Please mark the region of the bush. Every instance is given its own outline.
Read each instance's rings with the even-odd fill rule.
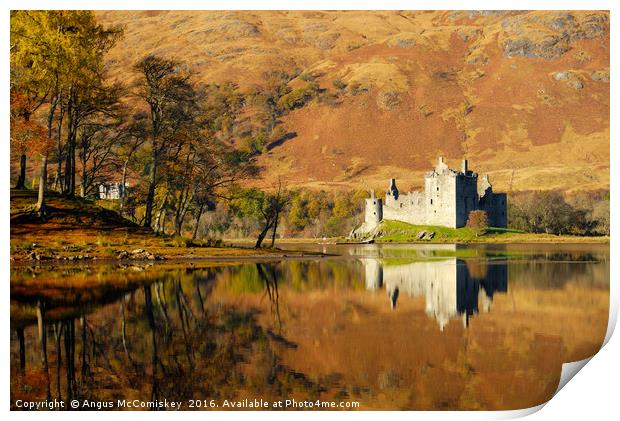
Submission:
[[[377,97],[377,106],[381,109],[386,111],[390,111],[401,103],[400,93],[395,91],[389,91],[385,92],[380,92]]]
[[[300,79],[306,82],[313,82],[315,79],[313,75],[309,72],[304,72],[300,75]]]
[[[343,81],[341,79],[337,79],[332,82],[335,88],[339,90],[339,91],[343,91],[347,88],[347,84]]]
[[[308,101],[312,99],[314,95],[313,91],[307,88],[299,88],[293,90],[289,93],[281,97],[278,103],[279,108],[285,110],[290,111],[294,109],[303,107]]]
[[[485,233],[489,226],[488,221],[488,216],[486,212],[481,210],[475,210],[470,212],[467,220],[466,227],[469,228],[478,236]]]
[[[354,96],[364,93],[368,91],[368,88],[364,87],[358,82],[355,82],[350,85],[349,89],[350,93]]]

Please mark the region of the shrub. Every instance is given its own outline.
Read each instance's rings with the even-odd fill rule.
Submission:
[[[385,92],[380,92],[377,97],[377,106],[381,109],[386,111],[390,111],[401,103],[400,93],[393,91],[389,91]]]
[[[312,90],[305,88],[299,88],[293,90],[289,93],[281,97],[278,103],[279,108],[285,110],[289,111],[294,109],[303,107],[308,101],[312,99],[314,95]]]
[[[359,82],[355,82],[350,85],[349,90],[352,95],[356,96],[363,93],[367,92],[368,90],[367,88],[362,86]]]
[[[313,75],[309,72],[305,71],[307,72],[303,72],[300,76],[300,79],[306,82],[313,82],[315,79]]]
[[[470,212],[467,220],[466,227],[471,229],[477,236],[484,234],[489,226],[488,223],[488,216],[486,212],[481,210],[475,210]]]
[[[332,82],[335,88],[339,90],[339,91],[343,91],[347,88],[347,84],[343,81],[341,79],[337,79]]]

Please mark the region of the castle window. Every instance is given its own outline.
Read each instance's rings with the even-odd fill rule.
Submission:
[[[436,190],[439,191],[439,187],[437,187]]]
[[[433,202],[433,199],[430,199],[430,203],[432,206]]]
[[[401,203],[400,206],[401,209],[403,207],[403,203]]]

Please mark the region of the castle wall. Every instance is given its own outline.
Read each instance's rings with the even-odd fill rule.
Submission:
[[[445,168],[441,173],[436,173],[432,172],[425,177],[425,196],[427,209],[426,216],[426,225],[437,225],[449,227],[456,227],[456,180],[455,173]]]
[[[423,193],[419,192],[412,192],[407,194],[400,194],[397,200],[392,196],[386,194],[386,203],[383,209],[383,215],[384,219],[400,220],[408,223],[421,225],[426,223],[427,215],[427,209],[425,205],[425,198]]]
[[[455,192],[456,196],[455,227],[462,227],[466,225],[470,212],[478,209],[478,202],[477,175],[475,175],[470,172],[469,174],[459,174],[456,178],[456,187]]]
[[[488,192],[480,199],[480,209],[485,211],[487,214],[489,226],[501,228],[507,228],[507,195],[504,193],[496,193]]]
[[[402,221],[417,225],[435,225],[455,227],[456,221],[456,210],[455,206],[456,198],[456,183],[454,173],[450,172],[439,174],[432,172],[425,177],[425,192],[413,192],[406,194],[400,194],[397,200],[392,194],[386,194],[386,200],[383,210],[383,218]]]

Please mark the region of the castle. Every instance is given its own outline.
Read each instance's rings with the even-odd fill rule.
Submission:
[[[483,177],[481,182],[478,186],[478,174],[469,170],[467,160],[462,160],[462,167],[460,171],[449,169],[442,156],[434,169],[426,174],[424,178],[424,192],[417,191],[401,194],[397,188],[395,179],[391,179],[385,198],[385,202],[380,198],[375,198],[373,191],[370,198],[365,200],[365,216],[363,225],[352,232],[353,237],[361,237],[370,232],[384,219],[401,221],[416,225],[432,225],[456,228],[465,226],[471,211],[482,210],[487,213],[489,226],[503,228],[507,227],[507,198],[505,193],[494,193],[487,174]]]

